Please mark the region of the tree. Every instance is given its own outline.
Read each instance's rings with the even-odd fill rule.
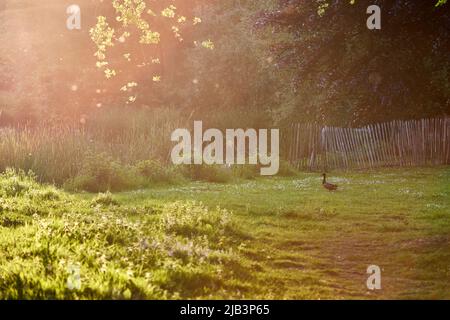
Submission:
[[[449,81],[450,63],[448,54],[450,47],[448,32],[450,28],[450,19],[447,6],[443,6],[445,1],[438,2],[436,7],[426,1],[395,0],[387,1],[323,1],[281,0],[276,10],[262,12],[255,23],[261,30],[270,29],[280,37],[271,43],[271,49],[276,58],[275,63],[277,69],[289,72],[293,86],[286,98],[289,110],[286,114],[290,120],[294,118],[330,124],[348,125],[402,118],[414,118],[450,114],[450,85]],[[382,29],[373,31],[366,28],[366,8],[373,3],[382,8]]]
[[[202,119],[206,125],[225,128],[234,127],[268,127],[272,122],[272,110],[279,102],[277,93],[285,85],[272,71],[268,49],[265,43],[256,36],[253,24],[255,14],[260,11],[271,7],[273,1],[230,0],[228,1],[214,0],[202,6],[200,15],[203,21],[197,31],[197,37],[205,39],[209,38],[214,40],[215,50],[211,51],[196,47],[187,48],[180,59],[180,65],[170,80],[172,89],[165,90],[166,100],[182,107],[188,116],[195,119]]]
[[[102,70],[106,79],[111,80],[109,86],[112,92],[116,87],[116,92],[120,91],[127,94],[126,104],[132,104],[137,100],[139,95],[145,95],[148,104],[151,99],[147,93],[164,79],[164,74],[176,64],[173,60],[175,51],[192,45],[192,27],[201,23],[202,19],[196,16],[188,17],[192,12],[196,1],[175,6],[172,1],[162,1],[152,4],[151,8],[145,0],[113,0],[110,4],[115,11],[107,15],[98,15],[96,24],[90,31],[90,36],[96,47],[95,57],[97,58],[96,67]],[[205,40],[199,43],[195,41],[193,45],[208,49],[214,49],[214,44],[209,40]],[[182,31],[186,32],[187,39]]]

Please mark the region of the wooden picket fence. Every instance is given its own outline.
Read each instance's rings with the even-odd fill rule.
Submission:
[[[450,164],[450,118],[435,118],[429,119],[390,122],[373,124],[358,128],[323,127],[313,124],[292,124],[284,134],[283,138],[284,148],[290,163],[301,170],[355,169],[362,169],[386,166],[410,166]]]

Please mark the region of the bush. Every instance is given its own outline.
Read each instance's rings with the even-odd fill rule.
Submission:
[[[0,195],[3,197],[14,197],[22,195],[31,189],[32,189],[34,184],[36,184],[34,175],[31,171],[27,174],[22,170],[16,170],[12,168],[7,168],[5,172],[1,174]]]
[[[185,174],[190,178],[194,180],[200,180],[209,182],[226,183],[232,181],[232,170],[224,165],[209,165],[203,164],[201,165],[189,165],[185,171]]]
[[[22,170],[17,170],[9,168],[4,172],[0,174],[0,225],[7,226],[17,226],[21,225],[21,221],[25,221],[20,217],[31,216],[35,214],[45,216],[51,212],[55,213],[65,209],[68,198],[64,193],[60,191],[53,186],[49,185],[43,185],[37,182],[33,172],[26,173]]]
[[[30,185],[26,182],[28,181],[22,181],[18,178],[17,177],[13,177],[6,180],[4,185],[2,186],[2,190],[4,195],[9,197],[14,196],[18,196],[29,190]]]
[[[138,173],[144,177],[148,181],[152,183],[160,183],[164,182],[171,183],[178,181],[182,178],[176,167],[164,167],[159,161],[155,160],[145,160],[137,163],[135,167]]]
[[[123,166],[105,153],[101,153],[99,154],[91,154],[86,157],[81,170],[76,177],[67,181],[64,185],[66,189],[73,190],[82,190],[90,192],[120,191],[140,186],[144,183],[132,167]]]
[[[33,198],[42,201],[52,201],[59,200],[60,198],[60,194],[58,190],[53,187],[43,187],[40,189],[33,189],[29,191],[29,195]]]
[[[246,179],[253,179],[261,174],[259,172],[259,167],[256,165],[249,165],[245,164],[247,165],[236,165],[232,166],[232,169],[233,175],[239,178]]]

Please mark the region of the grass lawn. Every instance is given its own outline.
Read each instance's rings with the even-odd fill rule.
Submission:
[[[307,173],[288,178],[262,178],[227,184],[216,184],[199,182],[99,196],[90,194],[68,194],[48,186],[41,186],[28,177],[11,173],[0,177],[0,298],[130,298],[134,299],[197,298],[302,299],[378,299],[393,298],[450,299],[450,167],[430,168],[386,169],[368,172],[338,173],[330,174],[330,182],[339,184],[339,191],[332,193],[322,188],[320,175]],[[381,290],[369,291],[366,286],[368,265],[378,265],[381,269]],[[79,269],[79,277],[72,278],[74,266]],[[70,289],[68,279],[80,285]]]

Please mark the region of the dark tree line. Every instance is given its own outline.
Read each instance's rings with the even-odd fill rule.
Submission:
[[[281,40],[274,40],[271,45],[271,49],[276,58],[277,68],[289,70],[294,102],[290,119],[294,117],[332,124],[357,124],[403,118],[415,118],[450,114],[450,61],[449,57],[450,47],[449,39],[450,21],[448,5],[435,6],[429,1],[394,0],[386,1],[357,1],[353,4],[337,0],[329,1],[322,15],[318,13],[318,5],[317,1],[292,0],[281,0],[278,9],[261,13],[256,20],[256,26],[260,29],[271,28],[273,33],[280,35]],[[366,8],[373,3],[381,8],[382,30],[369,30],[366,25]],[[284,40],[286,32],[290,35],[289,40]]]

